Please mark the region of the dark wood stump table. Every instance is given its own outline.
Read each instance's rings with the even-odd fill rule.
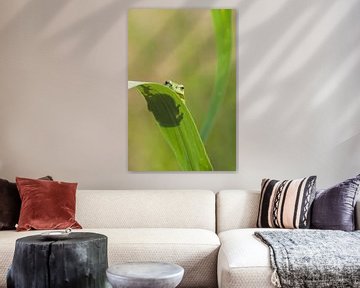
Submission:
[[[106,283],[106,270],[108,266],[107,251],[107,237],[101,234],[82,232],[74,232],[69,234],[66,239],[56,240],[49,240],[40,235],[30,236],[17,239],[15,247],[15,251],[12,265],[7,278],[7,288],[94,288],[105,287]]]

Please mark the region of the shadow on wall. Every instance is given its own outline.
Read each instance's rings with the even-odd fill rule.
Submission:
[[[348,30],[360,16],[360,1],[347,2],[335,1],[324,4],[324,1],[300,2],[285,1],[281,8],[264,21],[253,27],[241,30],[243,19],[247,17],[246,13],[239,12],[238,59],[239,114],[246,123],[251,122],[262,126],[265,118],[271,120],[269,125],[284,135],[297,141],[299,134],[307,130],[308,126],[320,124],[323,119],[317,113],[335,108],[326,106],[330,100],[336,102],[335,97],[342,97],[337,109],[344,109],[343,113],[334,112],[334,118],[347,114],[345,123],[336,129],[340,130],[350,123],[355,123],[359,116],[360,102],[355,100],[353,84],[359,74],[360,56],[360,29]],[[320,123],[313,123],[314,119]],[[353,109],[354,104],[358,109]],[[288,94],[288,98],[283,97]]]
[[[27,2],[15,16],[5,25],[3,29],[0,29],[0,34],[2,37],[7,34],[10,35],[16,33],[20,29],[27,28],[30,36],[34,36],[45,29],[49,24],[64,8],[72,0],[59,0],[55,1],[39,0],[33,0]],[[34,15],[38,15],[40,16],[34,19]]]
[[[72,56],[76,57],[87,54],[101,39],[112,27],[117,21],[126,16],[127,11],[126,7],[139,1],[135,0],[124,0],[118,1],[116,0],[102,6],[98,9],[74,23],[72,23],[44,40],[56,51],[57,46],[70,39],[75,39],[77,43]],[[33,0],[28,2],[24,6],[0,31],[0,35],[15,35],[20,29],[22,33],[26,29],[28,37],[36,37],[49,26],[54,19],[65,10],[66,6],[71,4],[72,0],[58,0],[54,1],[40,0]],[[34,15],[39,15],[35,19]]]
[[[54,49],[64,41],[71,39],[75,39],[77,43],[72,53],[72,56],[77,57],[83,55],[87,55],[115,24],[122,18],[126,16],[126,11],[123,7],[132,2],[131,0],[125,1],[114,1],[98,9],[92,13],[58,32],[46,39]]]

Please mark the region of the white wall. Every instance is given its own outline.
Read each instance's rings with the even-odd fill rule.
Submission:
[[[57,179],[79,182],[82,189],[140,188],[208,188],[214,190],[229,188],[258,188],[263,177],[287,178],[300,177],[312,174],[318,175],[318,186],[323,187],[360,172],[360,0],[269,1],[265,0],[233,1],[197,1],[123,0],[40,0],[18,1],[5,0],[0,2],[0,177],[13,180],[15,176],[39,177],[49,173]],[[233,173],[134,173],[127,170],[127,7],[195,7],[238,7],[238,171]]]

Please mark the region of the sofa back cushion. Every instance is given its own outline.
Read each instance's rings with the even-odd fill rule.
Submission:
[[[215,232],[215,196],[214,192],[207,190],[77,190],[76,218],[84,228],[192,228],[207,229]]]
[[[224,231],[233,229],[246,228],[252,228],[256,227],[257,217],[260,198],[260,191],[234,190],[224,190],[217,193],[216,197],[217,205],[217,233]]]
[[[236,190],[223,190],[216,194],[216,210],[217,233],[233,229],[250,228],[256,228],[258,210],[260,199],[260,191]],[[360,196],[355,207],[355,229],[360,231]]]

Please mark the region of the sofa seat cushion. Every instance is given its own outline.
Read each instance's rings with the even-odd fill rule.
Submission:
[[[248,229],[237,229],[225,231],[220,233],[219,236],[221,243],[221,247],[219,252],[218,265],[218,282],[220,288],[255,287],[262,287],[267,288],[274,287],[271,283],[271,278],[272,270],[270,266],[270,257],[269,248],[262,242],[254,236],[254,231],[271,230],[275,229],[257,228],[250,228]]]
[[[215,233],[209,230],[199,229],[161,228],[111,229],[92,229],[72,230],[75,232],[91,232],[103,234],[108,237],[108,255],[109,265],[126,262],[147,261],[159,261],[175,263],[182,266],[185,270],[184,278],[179,287],[216,287],[216,268],[218,251],[220,244],[219,239]],[[28,231],[24,232],[6,231],[0,231],[0,261],[0,287],[6,287],[6,276],[7,270],[11,263],[14,251],[16,239],[22,237],[41,233],[45,231]]]
[[[115,229],[97,230],[109,237],[109,246],[108,251],[109,266],[116,263],[140,261],[159,261],[175,263],[183,267],[185,271],[183,279],[179,287],[216,287],[216,270],[218,251],[220,244],[218,236],[213,232],[208,230],[198,229],[158,228],[139,228],[135,229]]]

